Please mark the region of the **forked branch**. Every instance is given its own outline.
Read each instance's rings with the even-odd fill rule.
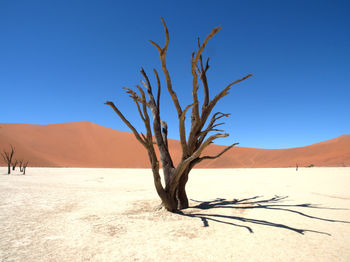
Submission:
[[[184,161],[186,165],[188,163],[189,163],[199,157],[200,157],[201,154],[206,147],[213,143],[213,141],[217,139],[218,138],[222,138],[227,137],[230,135],[226,133],[224,134],[219,133],[211,136],[201,144],[197,150],[189,157]]]
[[[168,71],[166,64],[166,53],[168,48],[169,42],[169,34],[168,29],[165,22],[163,18],[161,18],[162,23],[164,27],[166,40],[165,44],[163,48],[161,48],[158,44],[151,40],[149,41],[157,48],[160,57],[162,70],[164,74],[166,81],[166,85],[175,107],[176,108],[179,120],[179,129],[181,143],[183,151],[187,151],[186,136],[185,131],[184,129],[180,127],[181,125],[180,120],[183,114],[183,113],[182,109],[178,100],[178,98],[172,87],[172,84],[169,72]],[[158,94],[157,97],[157,102],[159,99],[160,94]],[[159,79],[156,72],[157,80]]]
[[[198,76],[196,72],[197,64],[199,60],[200,59],[201,59],[201,54],[203,51],[206,45],[211,38],[223,28],[219,27],[221,26],[214,28],[209,35],[205,38],[204,42],[200,45],[198,50],[194,57],[192,58],[191,65],[191,70],[193,78],[192,83],[192,87],[193,103],[194,105],[192,111],[192,115],[194,119],[195,122],[199,121],[199,106],[197,90],[198,88]],[[202,69],[203,69],[202,62],[201,60],[201,65]],[[204,70],[200,72],[205,74]],[[199,41],[198,39],[198,43],[199,45]],[[206,86],[207,87],[203,89],[205,89],[208,87]],[[208,88],[207,90],[204,91],[208,91]]]
[[[164,27],[166,40],[165,44],[163,48],[161,48],[158,44],[151,40],[150,41],[157,49],[159,52],[160,57],[162,70],[164,74],[166,79],[166,83],[169,94],[170,94],[178,114],[178,116],[180,116],[182,112],[182,110],[178,100],[177,96],[172,87],[172,84],[169,72],[168,71],[165,58],[166,58],[166,53],[168,48],[169,42],[169,34],[168,29],[163,18],[161,18],[162,23]]]

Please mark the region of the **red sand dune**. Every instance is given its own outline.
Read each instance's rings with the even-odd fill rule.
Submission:
[[[46,125],[16,124],[0,124],[0,150],[8,149],[11,143],[16,149],[15,158],[28,160],[31,166],[54,167],[93,167],[116,168],[150,168],[146,151],[138,142],[131,133],[119,131],[101,126],[87,121],[80,122]],[[299,166],[308,166],[312,164],[316,166],[350,166],[350,135],[344,135],[334,139],[304,147],[287,149],[262,149],[235,147],[216,160],[209,160],[202,163],[198,167],[207,168],[267,167],[294,167],[297,162]],[[182,154],[177,140],[170,140],[169,145],[176,163]],[[225,146],[211,145],[205,153],[212,155],[222,150]],[[3,161],[0,165],[6,165]]]

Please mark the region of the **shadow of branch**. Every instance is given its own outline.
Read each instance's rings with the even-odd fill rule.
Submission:
[[[211,201],[205,201],[191,200],[199,204],[192,207],[192,209],[206,210],[217,209],[265,209],[282,211],[294,213],[309,218],[329,222],[346,223],[350,223],[350,221],[337,220],[318,217],[307,214],[303,212],[292,209],[293,208],[302,208],[342,210],[347,210],[347,209],[323,207],[309,203],[299,204],[282,204],[289,196],[275,196],[264,200],[262,196],[256,196],[239,200],[238,199],[228,200],[221,197]],[[330,236],[330,233],[306,229],[297,228],[282,224],[259,219],[255,219],[236,216],[231,216],[219,214],[191,213],[185,213],[180,210],[179,214],[185,216],[197,218],[200,218],[205,228],[209,226],[209,221],[226,224],[239,227],[246,228],[250,233],[254,233],[252,228],[250,226],[233,223],[232,221],[238,221],[280,228],[293,231],[300,234],[304,234],[306,232],[310,232],[328,235]],[[229,220],[229,222],[224,220]]]

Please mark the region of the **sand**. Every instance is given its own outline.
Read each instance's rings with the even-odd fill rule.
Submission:
[[[0,167],[0,261],[186,261],[318,261],[350,261],[350,168],[301,168],[297,171],[293,168],[257,169],[237,169],[193,170],[187,188],[191,207],[180,214],[174,214],[158,209],[159,201],[153,186],[150,170],[138,169],[27,168],[27,175],[6,175],[6,168]]]

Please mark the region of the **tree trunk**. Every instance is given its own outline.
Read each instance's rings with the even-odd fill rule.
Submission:
[[[178,207],[179,210],[188,208],[189,207],[189,203],[186,192],[185,188],[188,180],[189,169],[186,169],[180,179],[177,191]]]
[[[9,163],[8,166],[8,175],[11,174],[11,167]]]
[[[160,198],[162,202],[162,205],[167,211],[174,212],[177,210],[178,203],[176,198],[172,196],[171,195],[168,187],[167,186],[165,190],[161,183],[161,178],[159,172],[159,162],[158,162],[156,154],[152,146],[148,148],[148,153],[152,168],[153,177],[154,179],[154,183],[157,193]],[[168,184],[171,176],[171,169],[164,168],[163,172],[164,172],[165,183]]]
[[[175,196],[171,196],[169,192],[168,191],[165,198],[161,197],[162,201],[162,205],[167,211],[174,212],[178,209],[178,202]]]
[[[176,185],[170,183],[173,181],[173,176],[177,175],[174,173],[168,174],[164,169],[166,180],[165,178],[166,185],[165,190],[166,198],[165,202],[162,198],[163,204],[163,205],[168,211],[175,212],[182,209],[188,208],[189,205],[188,200],[185,189],[186,184],[188,180],[188,174],[190,169],[186,169],[182,174],[180,177],[180,179]]]

